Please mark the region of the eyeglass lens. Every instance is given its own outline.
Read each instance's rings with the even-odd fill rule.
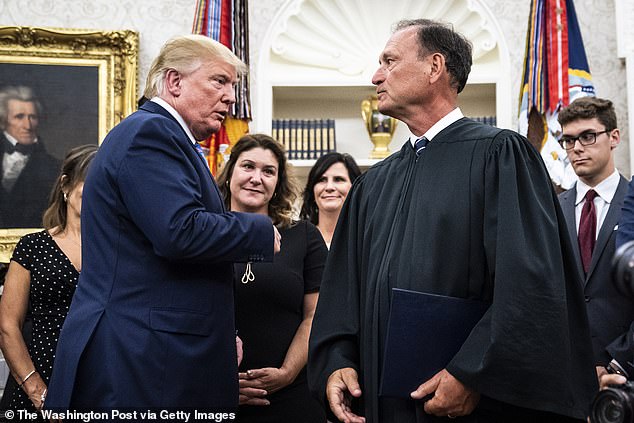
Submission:
[[[576,137],[569,137],[565,136],[560,139],[559,142],[562,147],[566,149],[570,149],[574,148],[576,141],[578,140],[582,146],[585,146],[593,144],[596,142],[596,137],[601,134],[609,131],[605,130],[600,132],[587,132],[583,133]]]

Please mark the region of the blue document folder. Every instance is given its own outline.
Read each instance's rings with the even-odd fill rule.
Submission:
[[[393,288],[381,379],[379,395],[387,397],[410,398],[410,393],[446,366],[458,351],[470,333],[489,307],[489,302],[430,294],[401,289]]]

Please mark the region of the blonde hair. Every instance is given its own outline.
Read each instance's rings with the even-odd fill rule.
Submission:
[[[175,37],[167,41],[163,46],[159,54],[154,60],[148,73],[144,94],[146,98],[150,99],[161,94],[164,86],[165,74],[171,69],[183,74],[187,74],[196,70],[204,61],[212,59],[220,59],[233,66],[239,75],[247,74],[248,67],[233,53],[225,46],[208,37],[200,35],[185,35]]]

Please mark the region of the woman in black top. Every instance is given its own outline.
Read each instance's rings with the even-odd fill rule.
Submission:
[[[13,376],[20,388],[14,391],[8,407],[12,410],[27,410],[31,412],[42,409],[53,364],[59,333],[70,306],[81,268],[81,246],[80,217],[83,185],[88,167],[97,150],[97,145],[85,145],[71,149],[64,160],[61,171],[52,190],[48,207],[44,214],[43,221],[44,230],[22,236],[13,253],[7,274],[0,309],[0,346]],[[22,325],[30,302],[32,309],[32,340],[28,349],[22,334]]]
[[[314,225],[306,221],[292,221],[292,205],[296,196],[288,174],[287,163],[282,145],[268,135],[245,135],[233,146],[231,156],[218,180],[228,208],[234,211],[267,214],[278,228],[282,237],[282,247],[272,263],[235,264],[236,308],[236,326],[243,343],[243,360],[239,368],[240,390],[240,407],[237,420],[243,422],[326,422],[325,415],[318,402],[311,397],[307,387],[305,369],[308,347],[308,339],[327,251],[322,237]]]

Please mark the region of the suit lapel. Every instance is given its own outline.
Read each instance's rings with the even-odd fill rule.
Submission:
[[[192,143],[188,135],[178,122],[168,111],[158,104],[151,101],[146,101],[139,109],[152,113],[160,114],[171,119],[176,122],[181,129],[183,136],[183,140],[188,144],[196,158],[195,160],[199,165],[193,164],[202,169],[202,172],[209,178],[212,188],[216,194],[221,200],[220,202],[224,210],[224,201],[222,201],[223,197],[215,181],[208,164],[200,155]]]
[[[573,250],[576,266],[579,273],[583,280],[584,273],[579,248],[576,224],[575,205],[575,201],[577,193],[576,184],[571,189],[562,194],[561,201],[562,210],[564,214],[568,231],[573,245]]]
[[[607,213],[599,232],[593,253],[591,263],[585,280],[586,284],[592,274],[601,255],[614,231],[615,227],[618,223],[620,216],[624,198],[627,191],[627,181],[621,176],[614,196],[611,202]]]
[[[194,152],[198,162],[203,163],[207,173],[213,181],[213,175],[212,175],[208,164],[202,157],[198,152],[192,143],[189,137],[178,121],[164,108],[160,105],[152,101],[147,101],[139,108],[152,113],[157,113],[169,118],[176,122],[178,124],[182,131],[184,138],[189,146]]]

